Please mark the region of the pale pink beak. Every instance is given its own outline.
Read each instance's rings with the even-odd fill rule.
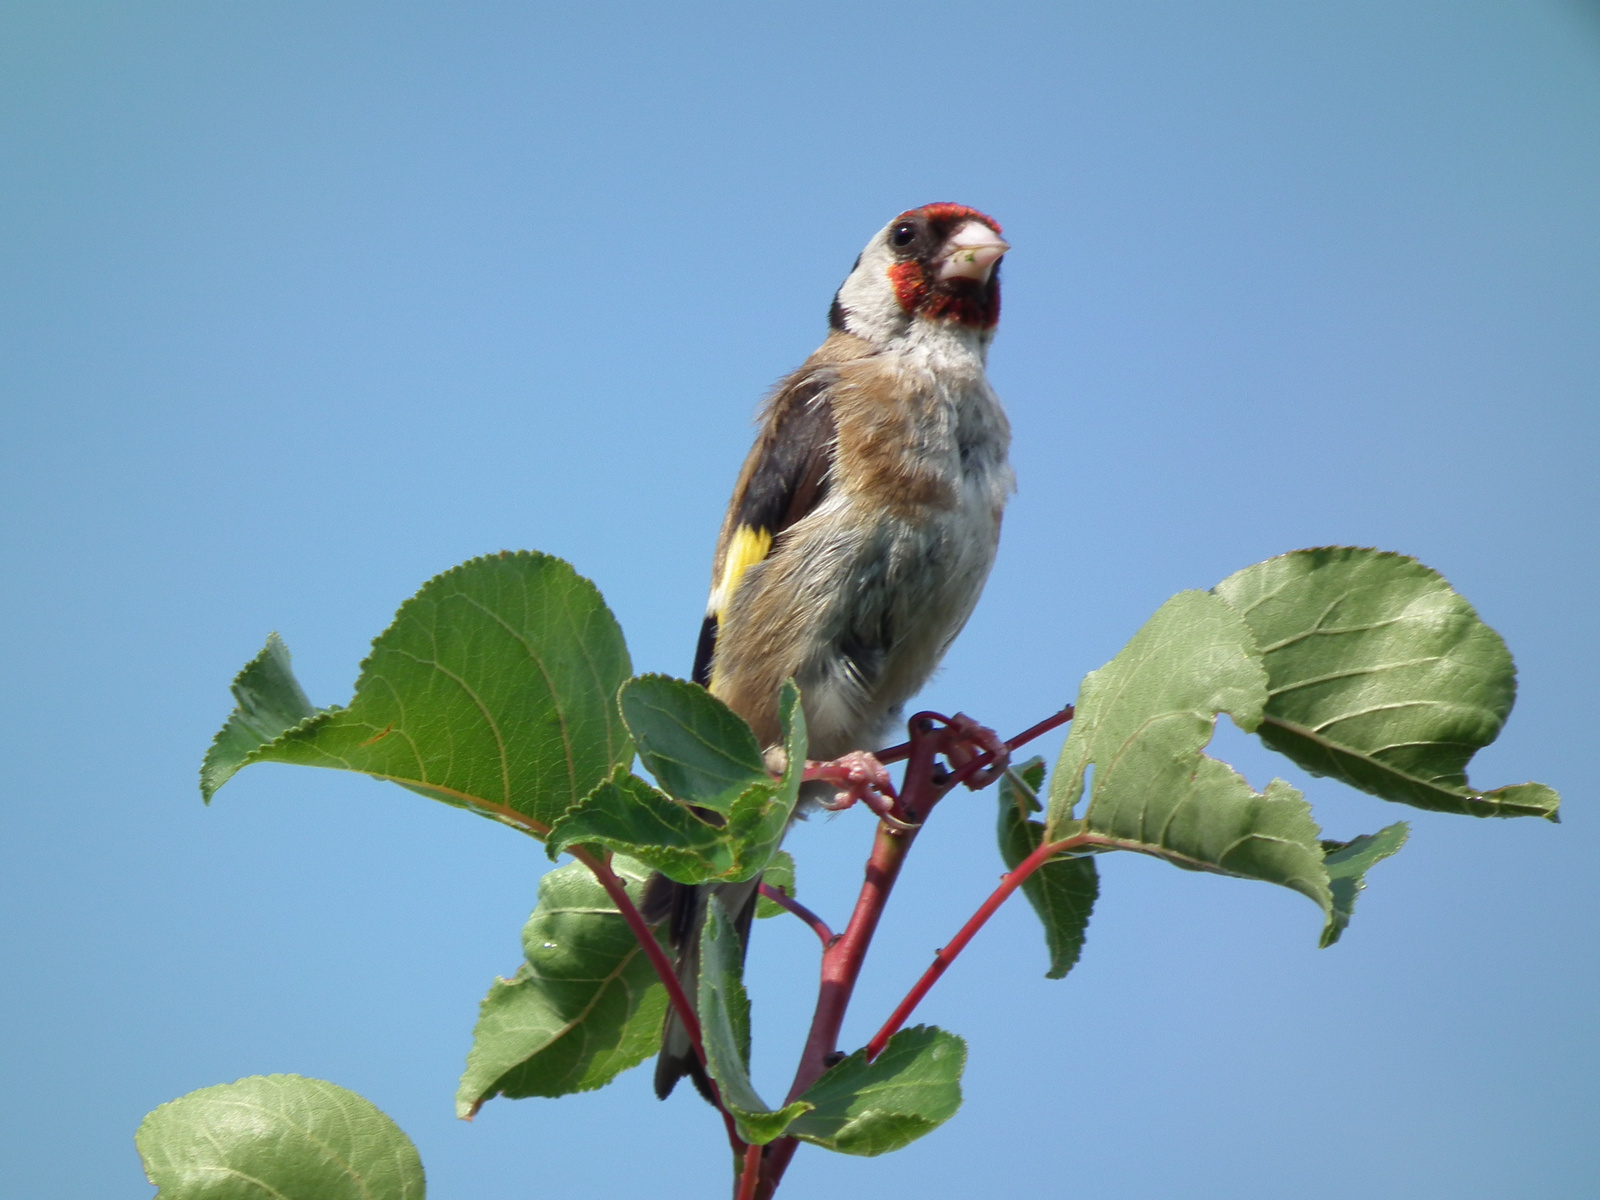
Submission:
[[[985,284],[991,276],[994,266],[1011,247],[988,226],[981,221],[969,220],[950,237],[939,271],[939,279],[968,278]]]

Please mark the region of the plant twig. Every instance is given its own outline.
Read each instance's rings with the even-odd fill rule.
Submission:
[[[685,1029],[713,1092],[715,1104],[723,1118],[734,1154],[743,1154],[748,1147],[739,1136],[733,1119],[723,1103],[715,1080],[711,1079],[696,1009],[685,993],[670,960],[627,893],[625,886],[611,869],[607,857],[601,858],[584,846],[573,846],[568,849],[572,856],[585,864],[613,901],[666,989],[669,999]]]
[[[807,907],[790,897],[780,889],[762,882],[758,887],[761,895],[797,917],[810,927],[818,936],[825,950],[831,946],[837,937],[823,919]]]
[[[1067,705],[1063,709],[1005,742],[1008,750],[1013,750],[1072,719],[1074,709],[1072,705]],[[904,760],[910,754],[912,742],[908,741],[875,752],[876,759],[885,765]],[[930,712],[923,714],[943,724],[949,724],[951,719],[941,714]],[[989,756],[985,756],[985,766]]]
[[[1056,842],[1042,844],[1003,878],[1001,883],[950,941],[936,953],[934,960],[867,1045],[866,1056],[869,1061],[877,1057],[889,1040],[904,1024],[911,1013],[954,960],[1000,906],[1038,869],[1055,855],[1089,844],[1093,835],[1084,835]]]
[[[662,947],[627,894],[625,886],[611,869],[608,863],[583,846],[572,846],[570,851],[574,857],[585,864],[594,875],[618,909],[666,988],[669,998],[688,1033],[697,1055],[704,1065],[705,1059],[701,1031],[696,1011],[684,992],[671,963]]]
[[[763,1146],[752,1144],[747,1147],[744,1153],[742,1170],[736,1186],[735,1200],[754,1200],[760,1180],[763,1157]]]
[[[931,810],[952,788],[993,763],[994,753],[978,755],[954,772],[936,774],[935,758],[945,749],[952,719],[931,711],[916,714],[908,724],[909,741],[876,754],[880,762],[908,760],[893,815],[914,827],[901,831],[880,820],[861,892],[846,930],[824,950],[818,1000],[810,1032],[786,1103],[793,1101],[821,1076],[835,1055],[838,1036],[855,985],[882,912],[915,836]],[[762,1157],[761,1182],[753,1200],[770,1200],[798,1146],[798,1140],[788,1136],[770,1143]],[[1073,707],[1068,706],[1003,743],[1009,752],[1072,719]],[[943,972],[941,965],[914,997],[897,1012],[900,1023]],[[1038,865],[1017,876],[1007,892],[992,902],[995,909]],[[990,915],[985,912],[958,946],[953,941],[951,959]],[[900,1026],[896,1024],[882,1035],[884,1042]]]
[[[1056,713],[1005,742],[1006,751],[1012,751],[1073,719],[1075,711],[1074,706],[1068,705]],[[946,782],[946,787],[953,787],[967,780],[990,765],[995,757],[991,752],[976,757],[951,773]]]
[[[864,882],[846,930],[823,953],[818,1000],[805,1047],[785,1104],[796,1099],[829,1067],[849,1002],[877,924],[917,831],[899,832],[880,821],[866,868]],[[942,735],[939,714],[919,713],[910,720],[909,759],[896,807],[920,820],[944,792],[933,781],[934,762]],[[796,1138],[784,1137],[770,1143],[764,1156],[756,1200],[770,1200],[799,1144]]]

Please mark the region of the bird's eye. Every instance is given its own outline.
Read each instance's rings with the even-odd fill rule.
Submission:
[[[903,222],[895,227],[890,234],[890,244],[898,248],[903,248],[909,245],[915,240],[917,229],[911,222]]]

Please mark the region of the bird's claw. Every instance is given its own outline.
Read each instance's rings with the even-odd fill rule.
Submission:
[[[836,789],[833,800],[822,802],[822,807],[829,811],[843,811],[860,801],[886,824],[900,832],[906,832],[916,827],[899,819],[893,813],[895,793],[888,770],[873,754],[863,751],[853,751],[837,759],[825,762],[807,762],[803,777],[806,782],[818,781],[832,784]]]
[[[1010,749],[994,730],[979,724],[959,711],[950,720],[946,728],[947,741],[944,747],[945,756],[956,770],[984,754],[992,755],[992,761],[965,780],[968,789],[977,790],[987,786],[1003,775],[1010,761]]]

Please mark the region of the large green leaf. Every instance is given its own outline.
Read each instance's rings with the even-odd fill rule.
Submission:
[[[1253,639],[1239,614],[1211,593],[1188,591],[1170,598],[1110,663],[1084,678],[1072,728],[1052,780],[1045,836],[1054,841],[1080,832],[1094,834],[1103,847],[1134,850],[1162,857],[1183,867],[1275,882],[1301,892],[1322,907],[1331,928],[1333,908],[1318,830],[1308,805],[1294,788],[1276,779],[1260,794],[1228,765],[1203,754],[1219,713],[1226,711],[1247,731],[1257,725],[1266,696],[1266,677]],[[1089,766],[1095,767],[1087,812],[1081,821],[1072,818]]]
[[[1504,642],[1437,573],[1406,556],[1367,549],[1335,547],[1296,551],[1241,570],[1213,589],[1245,618],[1263,652],[1270,688],[1258,734],[1264,742],[1314,774],[1329,776],[1380,797],[1432,810],[1482,816],[1538,815],[1555,820],[1560,797],[1544,784],[1528,783],[1482,792],[1469,786],[1465,770],[1471,755],[1497,737],[1515,700],[1515,667]]]
[[[1257,793],[1234,768],[1203,753],[1223,711],[1247,732],[1259,725],[1267,697],[1267,677],[1255,639],[1237,610],[1210,592],[1181,592],[1166,602],[1111,662],[1085,676],[1074,719],[1050,786],[1050,806],[1043,836],[1056,843],[1085,834],[1089,850],[1133,850],[1163,858],[1177,866],[1281,884],[1311,898],[1323,912],[1322,946],[1338,940],[1367,867],[1400,847],[1393,827],[1356,843],[1324,843],[1304,797],[1279,778]],[[1075,814],[1088,786],[1088,808],[1080,819]],[[1337,894],[1331,884],[1330,869],[1344,881]],[[1092,765],[1094,782],[1084,782]]]
[[[1365,868],[1398,849],[1405,836],[1394,827],[1352,843],[1323,843],[1308,804],[1294,787],[1276,778],[1259,794],[1231,766],[1203,754],[1222,711],[1248,732],[1259,726],[1267,696],[1266,675],[1254,637],[1237,611],[1213,593],[1187,591],[1170,598],[1111,662],[1084,678],[1071,731],[1052,779],[1045,837],[1054,842],[1087,835],[1086,849],[1131,850],[1161,857],[1181,867],[1274,882],[1305,894],[1324,911],[1323,946],[1336,941],[1346,924]],[[1092,766],[1087,811],[1075,817]],[[1329,876],[1343,880],[1336,892]]]
[[[674,798],[724,813],[752,783],[769,779],[760,748],[748,724],[700,685],[662,675],[646,675],[627,681],[620,693],[621,712],[637,745],[640,758],[664,791]]]
[[[540,881],[538,904],[522,932],[526,961],[512,979],[496,981],[482,1005],[456,1102],[458,1115],[469,1119],[491,1097],[555,1096],[595,1089],[657,1052],[667,1000],[665,990],[619,911],[584,864],[572,863],[547,872]],[[650,872],[646,866],[615,855],[610,864],[637,904]]]
[[[680,883],[737,882],[753,878],[771,861],[787,828],[797,802],[806,754],[806,730],[797,687],[786,681],[780,696],[779,712],[788,761],[782,778],[774,779],[764,772],[726,805],[725,814],[707,811],[703,805],[683,802],[620,770],[560,817],[546,841],[551,858],[572,845],[598,845],[635,857]],[[682,698],[682,693],[663,691],[665,705]]]
[[[962,1038],[932,1026],[918,1026],[895,1033],[878,1057],[869,1063],[861,1049],[833,1066],[795,1102],[812,1109],[797,1118],[787,1130],[791,1135],[831,1150],[853,1155],[874,1156],[901,1148],[945,1122],[961,1105],[960,1081],[967,1050]]]
[[[1034,871],[1022,884],[1022,890],[1042,922],[1050,958],[1048,978],[1063,978],[1080,957],[1090,913],[1098,894],[1098,873],[1092,857],[1056,857]],[[1043,759],[1035,758],[1007,772],[1000,780],[998,834],[1001,855],[1009,869],[1014,869],[1042,844],[1044,826],[1027,815],[1041,807],[1035,797],[1044,777]]]
[[[750,1036],[749,1001],[742,983],[743,951],[735,925],[720,898],[713,895],[708,901],[701,939],[701,959],[697,1002],[708,1071],[717,1084],[725,1107],[735,1120],[740,1136],[751,1144],[765,1144],[782,1135],[795,1118],[812,1106],[800,1100],[774,1111],[757,1095],[748,1074]]]
[[[402,606],[365,661],[350,707],[324,710],[233,759],[243,734],[223,732],[208,759],[203,785],[207,797],[243,764],[272,761],[359,771],[500,819],[538,835],[634,753],[615,701],[618,689],[632,672],[620,630],[595,587],[558,558],[520,551],[476,559],[435,577]],[[249,729],[243,699],[228,728]],[[257,663],[278,663],[271,644]]]
[[[148,1179],[159,1188],[157,1200],[423,1200],[425,1188],[422,1166],[413,1144],[385,1114],[358,1094],[327,1082],[294,1075],[257,1076],[192,1092],[147,1114],[135,1137]]]

